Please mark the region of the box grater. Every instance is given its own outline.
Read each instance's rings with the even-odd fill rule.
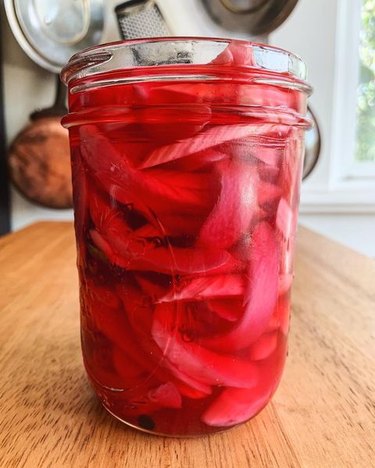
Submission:
[[[117,17],[121,35],[124,40],[130,39],[167,36],[172,35],[159,8],[154,0],[128,0],[115,7],[115,12]]]

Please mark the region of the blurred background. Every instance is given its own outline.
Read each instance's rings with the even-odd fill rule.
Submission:
[[[309,134],[307,143],[313,159],[319,156],[317,163],[303,183],[300,223],[369,256],[375,256],[375,0],[157,0],[158,22],[162,19],[171,34],[246,38],[270,43],[301,55],[308,67],[308,80],[315,88],[310,101],[316,120],[315,132]],[[54,122],[63,111],[64,93],[56,84],[56,75],[63,61],[83,45],[118,40],[130,30],[128,11],[144,6],[142,0],[121,1],[77,0],[4,0],[1,5],[2,96],[0,126],[0,231],[16,230],[38,220],[72,219],[72,211],[69,207],[69,194],[64,192],[64,169],[60,164],[66,148],[63,140],[65,136]],[[35,153],[40,150],[37,142],[30,137],[29,116],[33,111],[47,107],[47,116],[51,117],[47,130],[53,137],[42,150],[50,162],[33,168],[26,163],[25,140],[15,139],[21,130]],[[40,188],[51,186],[54,196],[43,201],[40,194],[31,191],[28,177],[33,177]],[[138,16],[137,26],[144,22],[144,31],[149,31],[148,19]],[[52,173],[45,185],[42,178],[52,166]],[[34,129],[40,124],[40,115],[34,115]],[[92,14],[85,18],[86,8]],[[31,170],[25,175],[25,166]]]

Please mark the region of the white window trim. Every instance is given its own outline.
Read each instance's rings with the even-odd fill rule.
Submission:
[[[332,135],[327,183],[317,185],[311,184],[302,189],[301,213],[375,213],[375,163],[359,163],[354,161],[356,132],[357,84],[359,80],[359,63],[358,58],[359,44],[359,35],[361,23],[361,0],[339,0],[337,7],[337,15],[335,49],[335,70],[332,121]]]

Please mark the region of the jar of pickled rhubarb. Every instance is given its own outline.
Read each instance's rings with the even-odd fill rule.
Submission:
[[[305,81],[305,66],[298,57],[281,49],[244,41],[201,38],[164,38],[120,42],[91,48],[73,56],[61,74],[69,89],[69,114],[62,120],[70,133],[81,310],[81,332],[84,363],[90,381],[103,406],[115,417],[133,427],[155,434],[186,436],[213,433],[249,420],[266,406],[278,386],[284,366],[289,325],[290,292],[293,278],[293,252],[301,178],[304,130],[311,124],[306,117],[306,99],[311,90]]]

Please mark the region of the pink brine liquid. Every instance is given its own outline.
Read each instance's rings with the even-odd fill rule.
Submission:
[[[193,435],[215,432],[243,422],[257,414],[270,400],[279,382],[286,357],[289,322],[289,302],[293,271],[292,260],[298,206],[302,150],[302,130],[295,125],[299,92],[270,85],[254,86],[232,83],[225,79],[207,83],[203,80],[129,83],[98,87],[70,97],[71,121],[77,120],[70,129],[75,203],[75,216],[80,284],[82,340],[84,363],[92,385],[106,408],[118,418],[138,428],[158,434]],[[268,107],[267,113],[256,108],[257,100]],[[241,107],[244,103],[255,107],[253,113]],[[292,108],[287,117],[279,115],[287,108]]]

